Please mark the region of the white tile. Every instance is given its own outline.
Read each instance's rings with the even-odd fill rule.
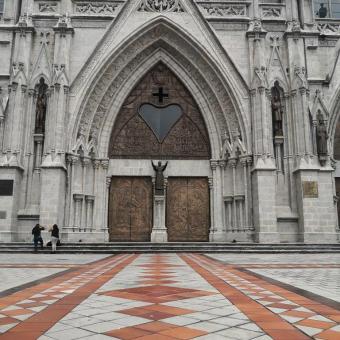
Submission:
[[[215,314],[211,314],[203,312],[198,312],[194,313],[186,314],[186,317],[193,318],[198,320],[201,321],[214,319],[220,317]]]
[[[196,329],[207,332],[215,332],[228,328],[228,326],[212,322],[208,321],[205,321],[201,322],[193,324],[190,325],[190,328]]]
[[[213,333],[215,334],[210,334],[199,337],[194,338],[196,339],[199,340],[228,340],[230,339],[225,337],[225,336],[217,334],[218,333]]]
[[[249,330],[242,329],[233,327],[223,331],[217,332],[217,334],[224,335],[230,338],[244,340],[252,339],[261,335],[263,335],[263,333],[253,331]]]
[[[49,333],[58,332],[56,331],[61,331],[73,328],[72,326],[67,325],[60,322],[58,322],[58,323],[51,327],[47,332],[47,334]]]
[[[82,337],[81,340],[120,340],[120,339],[113,337],[107,336],[103,334],[96,334],[86,337]]]
[[[247,323],[247,320],[242,320],[226,317],[222,317],[220,318],[219,318],[212,320],[212,322],[224,325],[231,327],[232,326],[243,325],[241,324]]]
[[[338,332],[340,332],[340,323],[339,325],[332,327],[331,330]]]
[[[134,316],[127,316],[124,318],[119,318],[114,321],[115,322],[118,324],[128,327],[146,323],[152,321],[152,320],[140,317]]]
[[[99,322],[101,321],[92,317],[81,317],[83,318],[79,318],[68,320],[64,320],[63,323],[64,324],[74,327],[80,327],[89,325],[94,324]]]
[[[92,335],[92,333],[82,329],[75,328],[71,328],[66,330],[52,333],[48,335],[50,337],[57,340],[62,340],[60,339],[68,340],[79,339],[79,338],[87,336]]]
[[[101,322],[91,325],[84,326],[81,328],[88,330],[92,332],[103,333],[109,332],[109,331],[117,329],[124,328],[125,326],[112,322]]]
[[[26,308],[30,310],[31,310],[35,312],[39,312],[46,308],[48,306],[44,305],[46,306],[41,306]]]
[[[162,318],[162,322],[168,323],[181,326],[190,325],[198,322],[198,320],[193,318],[182,316],[177,316],[169,318],[163,319]]]
[[[286,320],[291,323],[294,323],[304,319],[305,318],[295,317],[284,315],[280,315],[280,317]]]
[[[211,314],[215,314],[221,316],[226,316],[231,314],[238,313],[239,311],[239,309],[234,306],[229,306],[227,307],[219,308],[209,309],[209,313]]]
[[[25,314],[14,316],[14,318],[18,320],[23,321],[29,318],[35,314],[33,313],[29,314]]]
[[[308,319],[320,321],[323,321],[332,323],[335,322],[327,318],[320,315],[315,315],[308,318]]]
[[[259,327],[254,323],[247,323],[245,324],[236,326],[239,328],[245,329],[253,331],[262,332],[261,328]]]
[[[0,334],[5,332],[17,325],[19,323],[10,323],[12,324],[8,324],[0,326]]]
[[[295,326],[301,330],[305,333],[310,336],[313,336],[323,331],[322,329],[321,329],[310,327],[298,325],[296,324]]]
[[[110,321],[122,318],[126,318],[127,316],[126,314],[113,312],[110,311],[110,312],[94,315],[93,318],[104,321]]]

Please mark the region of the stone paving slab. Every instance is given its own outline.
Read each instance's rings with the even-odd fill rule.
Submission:
[[[325,256],[319,263],[316,259],[308,263],[304,255],[295,255],[294,262],[290,262],[286,255],[279,257],[272,255],[261,260],[247,255],[233,257],[234,264],[224,263],[200,254],[153,254],[131,255],[127,254],[91,259],[77,255],[72,257],[56,254],[45,259],[45,255],[32,257],[20,267],[19,255],[13,256],[12,269],[19,270],[16,282],[23,283],[29,272],[39,269],[64,270],[52,277],[44,279],[28,288],[23,287],[14,293],[0,298],[0,340],[15,339],[31,340],[110,339],[170,340],[175,339],[254,339],[258,340],[340,339],[340,309],[322,298],[321,288],[308,297],[308,290],[318,289],[318,277],[339,278],[337,264]],[[316,277],[311,285],[298,292],[293,285],[284,286],[274,283],[284,281],[285,272],[287,278],[297,276],[297,280],[309,280],[310,275]],[[267,278],[272,271],[277,282]],[[327,285],[330,292],[338,286]],[[331,274],[325,273],[332,264]],[[306,264],[312,264],[314,268],[307,268]],[[9,262],[0,263],[0,268]],[[301,273],[297,275],[296,265]],[[266,268],[271,263],[274,267]]]
[[[10,264],[12,265],[16,264],[20,265],[31,264],[37,265],[52,264],[71,264],[69,265],[78,264],[87,264],[99,260],[104,259],[110,255],[90,254],[44,254],[37,252],[39,253],[25,254],[12,254],[14,253],[2,254],[0,252],[0,265]]]

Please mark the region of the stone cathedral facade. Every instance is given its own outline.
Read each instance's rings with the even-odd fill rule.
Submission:
[[[340,39],[340,2],[336,0],[273,0],[267,1],[179,0],[0,0],[0,242],[30,241],[32,226],[37,223],[47,226],[57,223],[62,230],[62,240],[71,242],[186,241],[239,242],[339,242],[336,189],[340,172],[337,162],[340,157]]]

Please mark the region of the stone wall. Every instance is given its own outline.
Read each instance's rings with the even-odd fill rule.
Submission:
[[[138,81],[160,60],[169,67],[191,93],[205,120],[212,150],[212,159],[206,163],[211,189],[211,241],[304,242],[337,242],[339,229],[336,216],[335,177],[333,158],[337,159],[340,132],[338,126],[340,76],[339,55],[340,19],[316,17],[312,1],[285,1],[269,4],[265,2],[180,0],[158,3],[151,0],[105,0],[101,1],[75,0],[5,0],[4,12],[0,19],[0,179],[14,178],[15,189],[12,197],[0,198],[0,211],[6,211],[6,219],[0,219],[0,241],[29,239],[31,226],[38,221],[46,225],[60,223],[66,240],[107,240],[108,189],[111,175],[122,170],[122,162],[107,159],[110,136],[121,106]],[[42,77],[48,87],[45,133],[37,134],[34,127],[36,123],[37,85]],[[280,92],[282,118],[282,132],[279,136],[274,134],[273,107],[273,86]],[[318,154],[318,127],[321,120],[327,125],[327,154]],[[305,197],[304,182],[314,182],[319,192],[314,198]],[[196,165],[188,163],[185,172],[193,172]]]

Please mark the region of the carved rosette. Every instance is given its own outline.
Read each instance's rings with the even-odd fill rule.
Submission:
[[[184,12],[183,8],[180,2],[180,0],[142,0],[141,4],[138,10],[138,11],[149,12]]]

